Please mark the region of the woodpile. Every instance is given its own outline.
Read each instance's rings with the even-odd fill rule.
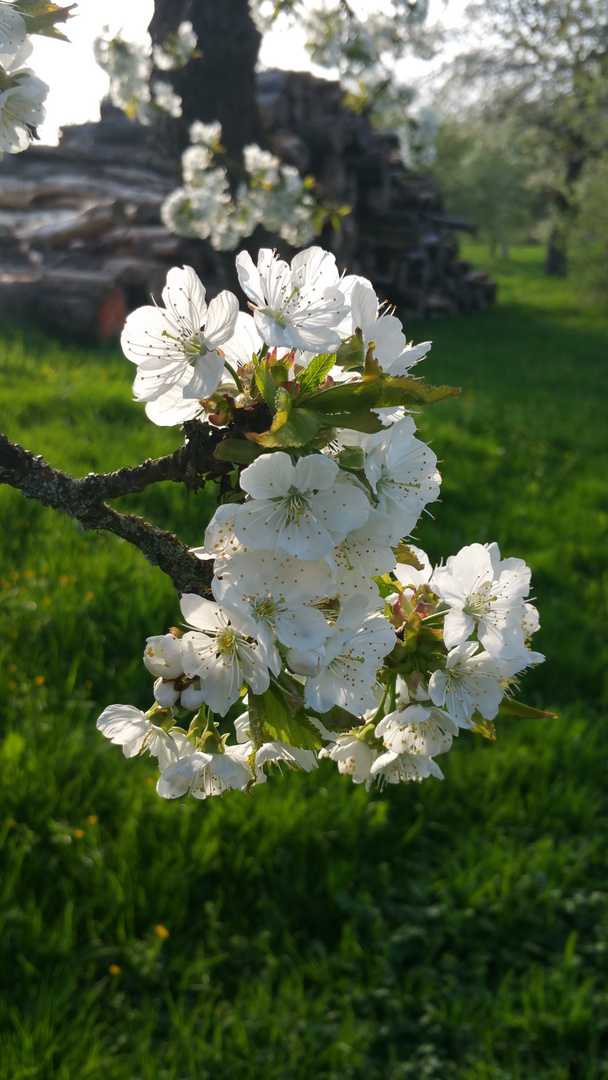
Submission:
[[[108,337],[119,333],[127,313],[161,293],[167,271],[172,265],[191,264],[203,278],[210,294],[235,285],[232,255],[214,252],[207,242],[186,240],[174,236],[160,223],[160,205],[180,181],[180,163],[165,133],[132,123],[116,110],[106,106],[100,123],[66,127],[58,148],[34,146],[24,154],[4,157],[0,165],[0,317],[24,320],[38,319],[64,332]],[[270,72],[259,75],[259,104],[268,144],[281,159],[316,177],[318,197],[325,202],[353,208],[338,233],[326,226],[318,242],[335,252],[339,265],[371,279],[381,299],[388,297],[402,318],[479,311],[494,299],[495,284],[459,259],[455,229],[473,230],[472,224],[445,215],[440,194],[430,179],[407,171],[399,161],[395,136],[373,131],[367,119],[344,108],[340,85],[302,73]],[[252,252],[274,238],[256,234],[245,244]],[[277,245],[287,258],[292,254],[281,241]]]
[[[330,204],[352,206],[340,232],[325,228],[321,244],[335,252],[339,265],[370,278],[379,296],[388,298],[401,317],[457,314],[480,311],[495,299],[496,286],[485,274],[473,271],[470,263],[460,260],[455,230],[476,231],[473,223],[445,214],[440,193],[431,178],[408,171],[400,160],[397,136],[374,131],[366,115],[357,115],[343,106],[344,92],[337,82],[319,79],[307,73],[271,71],[258,75],[259,102],[268,142],[276,154],[303,173],[315,176],[317,196]]]

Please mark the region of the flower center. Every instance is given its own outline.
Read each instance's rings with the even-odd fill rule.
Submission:
[[[476,592],[468,596],[463,607],[463,613],[479,621],[490,611],[492,603],[498,598],[492,594],[492,582],[486,582],[479,587]]]
[[[256,622],[264,622],[270,625],[274,624],[274,618],[277,612],[286,610],[279,600],[275,600],[269,595],[262,597],[247,597],[251,606],[251,612],[252,616]]]
[[[216,649],[218,655],[233,655],[237,652],[238,637],[235,631],[232,627],[227,627],[219,633],[216,638]]]
[[[205,355],[210,351],[205,344],[200,332],[196,332],[183,342],[184,353],[187,359],[192,363],[196,357]]]
[[[309,512],[311,504],[311,496],[307,493],[296,490],[292,485],[287,495],[275,500],[280,503],[286,515],[287,521],[299,524],[301,516]]]

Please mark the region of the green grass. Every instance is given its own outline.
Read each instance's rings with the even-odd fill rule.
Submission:
[[[486,265],[499,279],[499,303],[481,316],[407,325],[413,340],[434,339],[433,350],[421,369],[430,381],[462,385],[462,398],[430,408],[418,421],[443,462],[443,501],[419,527],[420,540],[436,560],[473,541],[498,540],[502,553],[529,561],[543,628],[537,636],[548,662],[526,677],[522,697],[560,712],[558,722],[501,722],[496,745],[464,734],[442,764],[447,780],[366,795],[323,763],[316,775],[278,778],[251,797],[167,804],[156,798],[150,761],[127,761],[95,731],[95,718],[109,701],[146,705],[150,682],[139,659],[146,634],[161,632],[178,616],[172,589],[161,573],[113,537],[93,535],[1,488],[3,605],[0,621],[2,728],[0,747],[0,969],[5,977],[0,1009],[0,1080],[318,1080],[594,1080],[608,1075],[608,801],[605,759],[608,652],[605,481],[608,318],[602,312],[579,309],[566,284],[541,277],[539,251],[519,248],[507,264]],[[75,474],[137,462],[178,446],[179,432],[154,428],[130,400],[131,367],[117,352],[63,346],[40,333],[4,328],[1,358],[5,433]],[[211,505],[209,492],[186,498],[170,484],[126,505],[198,543]]]

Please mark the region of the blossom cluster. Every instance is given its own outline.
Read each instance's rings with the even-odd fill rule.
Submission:
[[[107,33],[97,38],[94,44],[95,60],[109,77],[109,96],[112,104],[126,112],[129,117],[145,125],[150,124],[154,115],[162,114],[176,118],[181,116],[181,97],[175,92],[171,83],[165,79],[151,79],[153,68],[163,71],[170,71],[184,66],[195,53],[197,38],[190,22],[182,22],[174,34],[170,35],[162,45],[151,46],[151,42],[135,43],[124,40],[120,34],[110,37]]]
[[[295,247],[306,245],[315,234],[319,208],[310,190],[311,182],[302,178],[295,167],[283,164],[276,156],[254,144],[244,147],[244,162],[247,179],[240,182],[234,197],[231,193],[226,169],[214,159],[222,151],[220,122],[207,124],[197,121],[190,128],[191,145],[182,154],[183,184],[165,200],[161,212],[162,221],[172,231],[180,235],[209,240],[216,250],[232,250],[261,223]]]
[[[340,276],[333,256],[315,246],[296,255],[290,266],[270,250],[236,256],[237,274],[252,314],[241,313],[237,297],[225,291],[207,304],[204,287],[190,267],[170,270],[161,306],[142,307],[128,317],[122,337],[123,352],[137,367],[133,392],[155,424],[170,425],[198,417],[221,432],[216,458],[234,464],[234,488],[217,509],[195,554],[213,565],[209,593],[181,596],[182,625],[147,641],[143,661],[154,679],[154,703],[146,713],[128,705],[108,706],[97,727],[130,757],[148,751],[159,760],[158,794],[169,799],[188,793],[200,799],[231,789],[247,790],[266,779],[271,765],[312,770],[320,757],[330,759],[356,783],[383,785],[443,776],[435,758],[448,751],[462,728],[495,738],[493,721],[500,712],[532,713],[511,697],[521,672],[544,659],[529,646],[539,618],[529,601],[530,571],[521,559],[501,557],[497,544],[472,543],[433,570],[425,553],[408,541],[423,510],[439,496],[440,480],[435,453],[418,437],[412,410],[458,392],[449,387],[431,387],[409,371],[432,347],[408,342],[394,313],[379,303],[371,283],[359,276]]]
[[[37,137],[37,126],[41,124],[45,116],[44,104],[49,88],[26,64],[32,52],[32,35],[41,33],[67,41],[55,24],[65,22],[70,16],[70,7],[62,8],[44,0],[34,6],[27,0],[0,0],[0,159],[4,152],[15,154],[27,149],[32,139]]]
[[[387,0],[382,4],[357,12],[357,5],[336,4],[330,0],[310,0],[304,5],[272,3],[265,0],[253,0],[251,12],[260,32],[264,35],[280,20],[284,29],[295,24],[304,32],[307,50],[313,63],[338,74],[345,93],[345,103],[358,112],[365,111],[375,128],[393,133],[398,137],[399,152],[404,165],[410,168],[429,167],[435,159],[434,143],[440,119],[434,109],[425,104],[415,109],[416,92],[412,85],[394,77],[394,60],[403,60],[407,51],[430,59],[436,51],[436,28],[424,27],[425,12],[420,6],[399,0]]]

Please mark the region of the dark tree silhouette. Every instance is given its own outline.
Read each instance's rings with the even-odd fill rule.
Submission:
[[[198,50],[202,55],[194,58],[181,70],[172,73],[171,78],[176,90],[182,96],[183,132],[195,118],[207,122],[219,120],[223,129],[222,141],[227,151],[225,163],[230,174],[238,165],[243,147],[249,143],[260,141],[255,79],[255,68],[261,37],[250,15],[248,0],[156,0],[155,13],[148,29],[154,42],[161,42],[185,20],[190,20],[198,37]]]

